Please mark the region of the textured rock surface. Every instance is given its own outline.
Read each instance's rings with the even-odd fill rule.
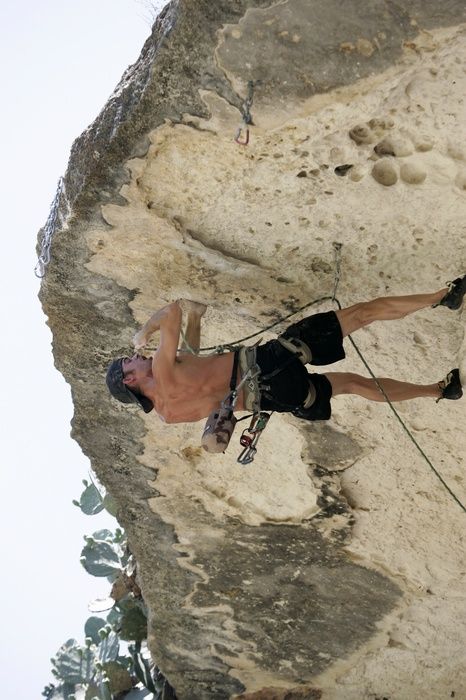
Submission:
[[[434,290],[466,268],[463,226],[466,210],[464,181],[465,8],[463,2],[340,3],[219,1],[181,0],[165,8],[136,65],[130,67],[101,114],[73,146],[62,204],[63,227],[54,236],[52,259],[40,294],[53,332],[55,361],[72,388],[75,410],[73,433],[102,481],[119,503],[119,515],[138,560],[143,593],[151,611],[150,644],[154,657],[181,698],[325,698],[343,700],[380,697],[433,699],[466,694],[464,591],[465,577],[464,514],[448,495],[385,406],[345,396],[336,400],[330,423],[312,426],[275,414],[252,467],[239,467],[234,444],[224,456],[207,456],[198,448],[202,425],[164,426],[153,416],[108,400],[103,378],[110,358],[127,352],[134,330],[154,309],[180,296],[209,303],[203,336],[208,346],[245,336],[309,300],[332,293],[334,281],[333,241],[344,243],[340,298],[346,304],[376,296]],[[436,381],[458,363],[466,377],[462,314],[439,309],[361,331],[356,338],[377,374],[419,382]],[[400,405],[401,415],[458,496],[466,501],[464,405],[423,400]],[[373,146],[385,139],[406,146],[402,156],[384,154],[396,170],[421,171],[427,176],[415,186],[400,179],[388,189],[369,177],[378,156]],[[250,145],[244,149],[233,142],[249,79],[260,80],[255,93]],[[357,355],[349,347],[347,361],[335,369],[362,372]]]

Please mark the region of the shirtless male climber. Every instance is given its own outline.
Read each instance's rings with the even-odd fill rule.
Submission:
[[[278,338],[252,348],[206,356],[193,355],[187,348],[197,351],[200,345],[200,321],[207,307],[193,302],[174,302],[155,312],[133,339],[136,350],[145,346],[153,333],[160,330],[160,343],[152,359],[139,354],[114,360],[107,371],[107,385],[112,395],[123,403],[138,403],[146,413],[153,409],[165,423],[195,422],[207,417],[221,405],[233,385],[237,385],[246,374],[251,378],[240,389],[234,410],[291,412],[294,416],[306,420],[328,420],[331,414],[330,399],[341,394],[353,394],[372,401],[385,401],[384,396],[373,379],[347,372],[308,373],[304,364],[328,365],[344,358],[343,338],[374,322],[400,319],[422,308],[442,306],[455,310],[461,307],[466,290],[466,274],[438,292],[405,296],[382,297],[335,311],[314,314],[288,327]],[[420,385],[387,378],[377,379],[388,398],[394,402],[423,397],[438,399],[460,399],[463,393],[458,369],[452,369],[442,381]],[[178,351],[181,329],[183,304],[187,311],[186,343]]]

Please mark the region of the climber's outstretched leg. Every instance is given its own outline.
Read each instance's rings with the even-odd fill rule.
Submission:
[[[424,397],[452,399],[459,399],[463,394],[458,369],[450,371],[444,380],[433,384],[419,385],[387,378],[377,378],[377,379],[390,401],[395,402]],[[385,397],[373,379],[352,373],[325,373],[332,386],[332,396],[344,394],[352,394],[360,396],[372,401],[386,401]]]
[[[181,350],[184,352],[193,352],[197,354],[200,348],[201,320],[207,309],[206,305],[188,300],[182,300],[180,302],[182,308],[187,314],[187,323],[182,343]]]
[[[419,294],[406,296],[380,297],[368,302],[359,303],[347,308],[335,311],[341,326],[344,337],[363,327],[368,325],[377,320],[392,320],[402,318],[418,310],[431,306],[443,305],[455,311],[461,307],[466,291],[466,274],[450,283],[448,287],[430,294]]]
[[[373,322],[399,319],[421,309],[439,304],[449,291],[447,287],[434,293],[403,296],[382,297],[366,302],[362,302],[340,310],[336,311],[344,337]]]

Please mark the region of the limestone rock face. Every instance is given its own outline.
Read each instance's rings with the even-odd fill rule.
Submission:
[[[462,148],[465,130],[465,7],[463,1],[401,0],[397,3],[220,0],[179,0],[164,8],[136,64],[129,68],[98,118],[73,145],[61,206],[62,225],[55,233],[41,297],[53,333],[56,364],[72,387],[75,410],[72,434],[119,505],[119,516],[138,561],[141,587],[150,611],[150,649],[181,700],[241,698],[321,698],[348,700],[377,697],[436,699],[466,694],[464,592],[466,573],[465,516],[385,405],[350,396],[335,397],[331,421],[310,425],[285,414],[273,414],[252,466],[237,464],[238,433],[224,455],[208,455],[199,448],[203,424],[163,425],[156,417],[110,399],[103,378],[111,358],[128,354],[132,335],[155,309],[181,296],[209,304],[203,327],[203,346],[217,346],[250,335],[316,298],[329,297],[310,312],[332,309],[335,274],[334,241],[343,244],[338,296],[344,306],[379,296],[434,291],[465,270],[464,224],[466,196]],[[463,313],[437,308],[359,331],[354,338],[376,374],[424,384],[439,381],[454,366],[466,377]],[[397,405],[401,418],[458,497],[466,503],[464,403],[423,399]],[[422,177],[405,177],[384,188],[370,175],[378,158],[373,145],[387,138],[406,144]],[[255,82],[249,145],[234,141],[251,79]],[[344,363],[318,370],[366,373],[350,343]],[[408,162],[384,151],[395,173]]]

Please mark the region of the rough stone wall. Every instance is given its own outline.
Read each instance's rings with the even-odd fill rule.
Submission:
[[[99,477],[119,503],[119,517],[138,560],[143,593],[150,610],[150,644],[155,660],[183,700],[240,697],[353,699],[387,697],[408,700],[466,695],[464,590],[465,576],[464,511],[451,499],[383,404],[370,404],[355,397],[338,397],[329,423],[310,425],[284,415],[274,415],[252,467],[236,464],[236,437],[224,456],[207,456],[198,448],[202,425],[169,426],[109,399],[103,380],[109,359],[128,352],[132,334],[154,309],[180,296],[209,303],[202,344],[209,346],[243,337],[314,298],[332,294],[334,279],[333,241],[343,243],[339,296],[344,305],[377,296],[434,290],[465,269],[464,224],[466,188],[465,113],[465,7],[463,2],[314,2],[178,1],[165,8],[135,65],[129,68],[99,117],[74,144],[66,177],[62,229],[56,232],[41,298],[53,332],[56,364],[71,386],[75,408],[72,431]],[[377,374],[423,383],[440,380],[451,367],[460,365],[465,377],[464,315],[442,309],[424,311],[401,321],[370,326],[355,337]],[[464,503],[464,404],[419,400],[399,405],[400,415]],[[250,145],[242,147],[233,142],[249,80],[256,80]],[[365,372],[350,345],[346,361],[330,370]],[[353,166],[341,177],[334,170],[340,165]]]

